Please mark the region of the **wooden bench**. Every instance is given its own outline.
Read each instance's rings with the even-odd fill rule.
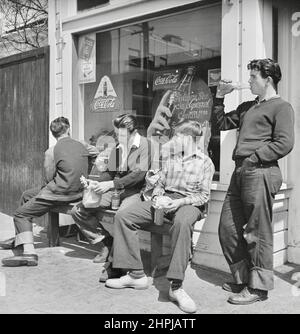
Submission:
[[[150,232],[151,236],[150,241],[151,250],[150,255],[150,261],[151,269],[152,276],[156,277],[161,275],[162,271],[169,266],[170,256],[168,255],[163,256],[163,235],[169,235],[170,231],[171,223],[169,220],[165,219],[164,224],[159,226],[154,224],[143,225],[140,229],[144,231]],[[59,213],[71,215],[72,207],[78,203],[71,203],[67,205],[58,206],[50,210],[49,215],[49,221],[47,233],[49,247],[55,247],[60,245],[59,234]],[[113,224],[114,218],[116,211],[107,209],[102,209],[103,214],[102,219],[102,223],[105,227],[106,224]],[[203,207],[201,220],[207,216],[208,208],[208,204],[205,204]]]
[[[164,224],[160,226],[151,224],[141,227],[141,230],[150,232],[151,236],[151,249],[150,258],[151,272],[153,276],[158,276],[160,271],[168,266],[169,256],[163,256],[163,236],[168,235],[171,225],[171,221],[165,220]],[[50,210],[49,215],[47,234],[49,247],[55,247],[60,245],[59,224],[59,213],[64,214],[71,215],[71,211],[74,205],[78,203],[71,203],[67,205],[58,206]],[[105,228],[105,223],[113,223],[114,217],[117,211],[106,209],[102,209],[103,215],[103,222],[102,222]]]

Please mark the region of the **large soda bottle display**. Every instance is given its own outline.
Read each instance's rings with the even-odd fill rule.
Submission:
[[[175,126],[180,122],[184,120],[193,120],[199,122],[202,126],[205,151],[207,150],[210,134],[210,121],[213,101],[210,89],[204,81],[196,76],[196,66],[188,66],[184,72],[181,79],[176,86],[172,90],[169,96],[168,105],[172,115],[168,120],[170,126],[170,130],[165,130],[162,134],[171,138],[173,134]]]

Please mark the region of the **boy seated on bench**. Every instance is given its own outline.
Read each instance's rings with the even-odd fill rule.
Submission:
[[[87,176],[88,170],[88,157],[89,153],[82,143],[70,138],[70,127],[69,120],[64,117],[59,117],[52,121],[50,125],[50,129],[57,142],[55,146],[48,149],[45,153],[45,185],[41,188],[29,189],[22,194],[21,200],[21,204],[14,214],[15,237],[0,243],[0,248],[13,250],[16,256],[2,259],[3,266],[34,266],[38,265],[38,257],[34,248],[34,244],[32,228],[32,219],[44,215],[53,207],[76,201],[82,197],[82,186],[80,182],[80,176],[83,175]]]
[[[114,130],[118,139],[118,144],[111,152],[108,162],[108,170],[100,173],[98,181],[89,180],[91,186],[96,193],[101,194],[101,200],[98,208],[85,208],[81,202],[73,207],[71,214],[77,226],[91,244],[98,244],[101,250],[94,260],[95,263],[104,263],[108,257],[112,242],[112,238],[100,223],[102,214],[101,208],[110,208],[113,193],[113,189],[117,189],[120,193],[121,204],[120,209],[124,208],[140,198],[140,192],[144,184],[145,175],[149,168],[151,163],[151,153],[150,142],[144,137],[139,134],[137,128],[137,121],[135,116],[130,114],[122,114],[113,120]]]
[[[209,200],[211,184],[214,171],[214,166],[210,158],[199,149],[199,144],[202,133],[200,123],[193,121],[184,121],[175,128],[174,137],[166,144],[173,150],[164,164],[158,182],[153,191],[152,200],[144,201],[140,199],[125,208],[121,208],[116,214],[114,225],[113,260],[111,269],[106,271],[109,277],[119,277],[106,279],[105,285],[110,288],[120,289],[127,288],[144,289],[148,288],[148,280],[144,272],[140,254],[138,230],[141,225],[153,223],[153,207],[163,207],[166,214],[172,217],[171,238],[171,262],[166,277],[171,283],[169,294],[170,300],[178,303],[181,310],[185,312],[192,313],[196,311],[196,305],[182,288],[185,273],[191,254],[191,250],[193,227],[201,216],[200,207]],[[121,271],[127,269],[127,274],[120,278]]]

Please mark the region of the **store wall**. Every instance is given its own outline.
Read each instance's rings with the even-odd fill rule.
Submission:
[[[295,0],[291,2],[289,6],[285,6],[285,18],[284,22],[287,33],[289,37],[286,42],[288,44],[286,50],[290,50],[286,56],[290,59],[288,68],[287,66],[288,79],[287,84],[288,88],[287,95],[295,111],[295,145],[290,157],[289,169],[290,181],[293,187],[293,189],[290,200],[289,215],[289,239],[288,258],[289,262],[300,264],[300,208],[299,204],[300,192],[300,180],[299,176],[300,164],[300,89],[299,81],[300,75],[300,64],[299,60],[300,52],[300,2]]]
[[[84,114],[78,111],[83,110],[83,92],[75,85],[77,72],[76,47],[74,43],[73,34],[78,34],[108,25],[112,22],[120,22],[127,19],[157,12],[185,4],[192,4],[199,1],[166,0],[162,1],[111,1],[110,5],[83,13],[77,13],[75,0],[62,0],[49,1],[49,37],[51,48],[51,90],[50,101],[51,107],[50,120],[58,115],[63,115],[70,118],[72,122],[73,137],[84,139]],[[269,0],[233,0],[229,2],[222,0],[222,46],[221,59],[222,77],[231,79],[235,81],[248,81],[247,63],[251,59],[257,58],[272,57],[271,51],[272,30],[270,26],[270,22],[272,7]],[[197,223],[193,239],[196,246],[193,262],[198,265],[204,265],[218,269],[228,271],[219,243],[217,230],[222,205],[234,166],[230,157],[236,141],[236,131],[221,132],[221,152],[220,181],[213,185],[208,218]],[[300,248],[300,223],[296,221],[299,216],[296,200],[300,187],[299,182],[296,177],[299,161],[299,149],[296,145],[293,154],[289,159],[282,163],[286,180],[294,182],[295,186],[291,193],[288,183],[276,197],[274,208],[274,265],[285,263],[287,257],[288,232],[291,258],[294,259]],[[253,97],[248,91],[233,93],[226,97],[225,102],[227,111],[233,110],[242,101]],[[295,66],[290,72],[295,83],[299,73],[295,69],[300,37],[293,36],[291,42],[293,49],[293,54],[287,63]],[[294,88],[289,96],[294,107],[299,110],[299,95],[294,84]],[[144,248],[149,246],[149,236],[142,235]],[[297,36],[298,27],[294,28]],[[298,133],[300,125],[297,120]]]

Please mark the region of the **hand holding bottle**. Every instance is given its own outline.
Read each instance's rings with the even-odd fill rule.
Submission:
[[[168,106],[169,99],[172,92],[171,90],[168,90],[163,96],[157,109],[154,117],[147,131],[148,138],[154,135],[157,131],[161,131],[161,132],[166,129],[170,129],[168,122],[167,118],[168,120],[172,115],[172,114]]]
[[[89,187],[90,187],[98,194],[102,194],[114,188],[114,184],[113,181],[104,181],[100,182],[91,180],[89,180]]]
[[[225,79],[221,79],[219,83],[217,89],[216,97],[219,98],[224,98],[224,96],[230,93],[234,90],[249,89],[249,84],[245,83],[237,82],[232,82],[232,80]]]
[[[164,221],[164,215],[165,211],[164,208],[173,200],[166,196],[156,196],[152,199],[153,215],[153,221],[155,225],[162,225]]]
[[[164,208],[173,200],[166,196],[157,196],[153,198],[152,202],[152,206],[156,209],[160,209]]]

